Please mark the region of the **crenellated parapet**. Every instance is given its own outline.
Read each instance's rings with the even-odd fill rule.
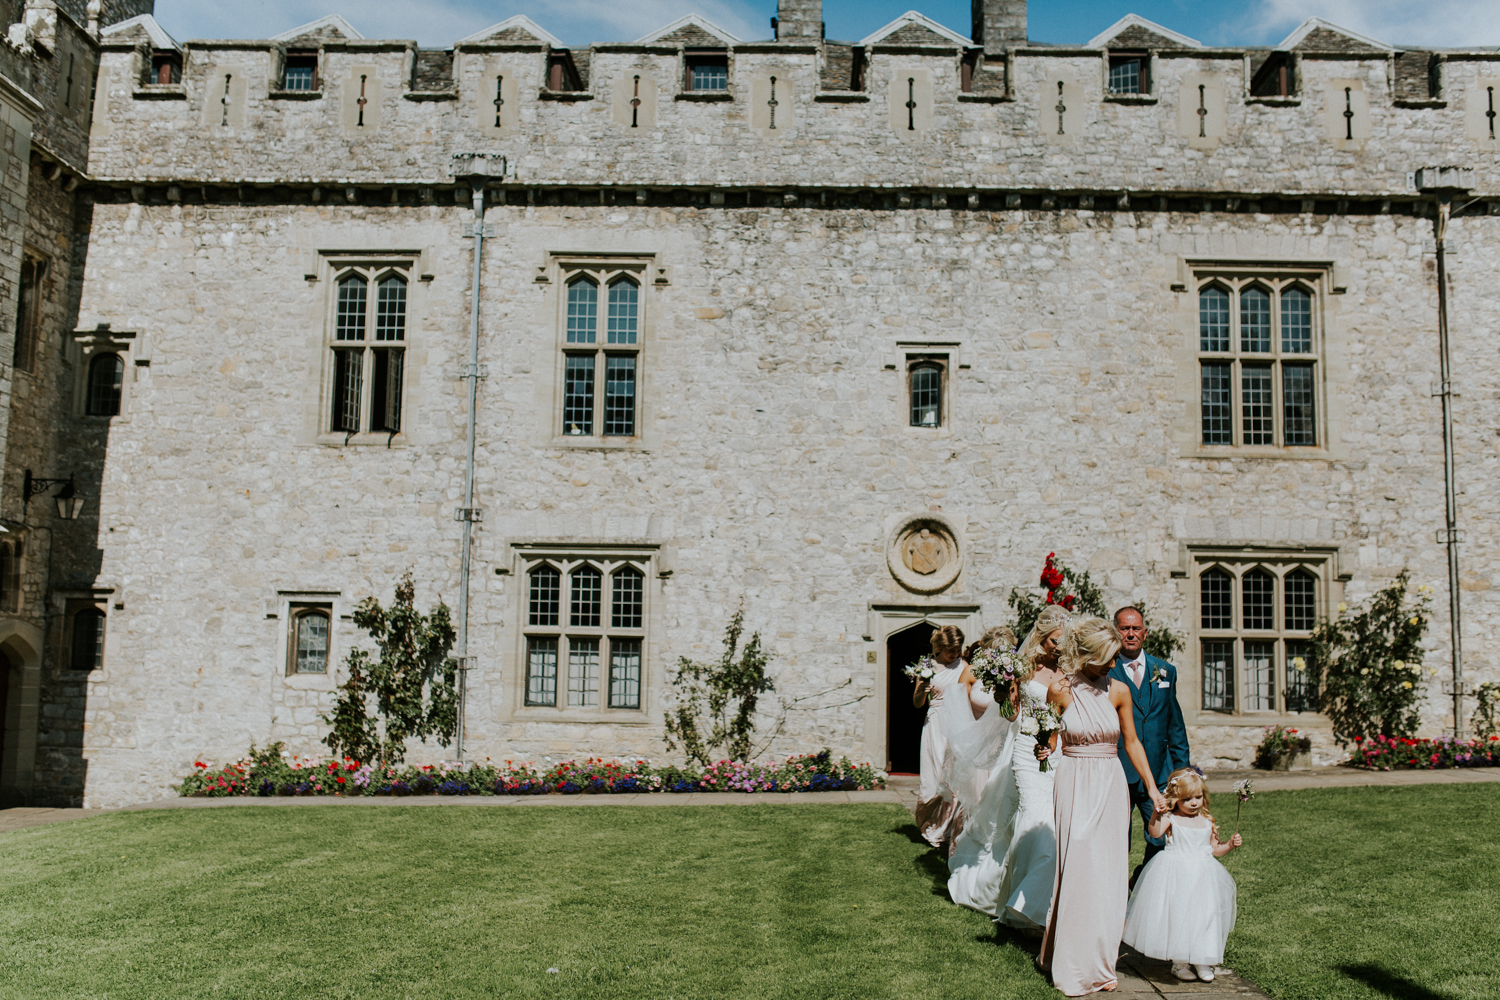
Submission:
[[[797,35],[746,43],[695,17],[641,40],[571,50],[523,17],[439,51],[422,50],[413,41],[364,39],[331,22],[292,38],[162,44],[143,29],[104,34],[90,171],[103,182],[213,184],[300,183],[342,186],[447,183],[453,152],[480,149],[506,155],[516,185],[604,187],[935,189],[993,192],[1211,192],[1229,197],[1297,193],[1404,199],[1415,167],[1457,159],[1474,168],[1477,190],[1500,193],[1496,116],[1500,108],[1500,51],[1405,52],[1316,23],[1285,49],[1215,49],[1130,17],[1086,46],[1069,48],[1017,43],[1005,3],[976,4],[976,25],[988,16],[1003,45],[978,44],[918,15],[906,15],[856,44],[811,37],[809,11],[794,9]]]

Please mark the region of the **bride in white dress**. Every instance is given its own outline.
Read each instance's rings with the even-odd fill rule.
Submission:
[[[1041,771],[1034,755],[1035,739],[1019,732],[1018,721],[1010,721],[999,756],[989,770],[977,801],[966,810],[971,818],[956,842],[950,861],[949,894],[955,902],[989,914],[1007,925],[1038,932],[1045,923],[1055,876],[1056,846],[1053,813],[1053,773]],[[1021,710],[1030,704],[1045,703],[1048,686],[1059,676],[1056,669],[1059,643],[1073,616],[1059,605],[1047,605],[1017,653],[1034,671],[1011,695]]]

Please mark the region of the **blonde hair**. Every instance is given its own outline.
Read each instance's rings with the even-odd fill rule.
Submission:
[[[1090,665],[1101,665],[1113,661],[1123,645],[1121,636],[1115,626],[1104,618],[1090,617],[1073,623],[1064,638],[1059,659],[1059,667],[1065,674],[1076,674],[1082,667]]]
[[[1004,626],[996,626],[988,629],[984,632],[978,641],[970,645],[963,656],[965,660],[972,660],[975,653],[981,649],[1010,651],[1016,647],[1016,639],[1012,630]]]
[[[955,651],[961,654],[964,647],[964,635],[961,629],[953,625],[946,625],[936,628],[930,637],[931,651],[935,656],[947,651]]]
[[[1035,671],[1037,658],[1041,652],[1042,645],[1046,637],[1060,629],[1066,628],[1073,620],[1072,614],[1060,605],[1046,605],[1038,617],[1031,631],[1017,653],[1028,667]]]
[[[1209,810],[1209,795],[1204,778],[1197,772],[1189,768],[1181,768],[1171,773],[1162,791],[1169,812],[1174,812],[1179,802],[1198,796],[1202,796],[1203,802],[1198,814],[1214,824],[1213,818]]]

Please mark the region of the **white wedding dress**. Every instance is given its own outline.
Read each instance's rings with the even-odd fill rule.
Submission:
[[[1042,773],[1034,756],[1035,738],[1019,732],[1018,721],[1009,722],[1004,746],[957,841],[950,862],[949,893],[954,902],[983,912],[1010,926],[1039,930],[1044,924],[1050,904],[1056,865],[1056,842],[1053,814],[1053,772]],[[1039,681],[1029,680],[1022,684],[1020,717],[1028,705],[1045,704],[1047,689]]]

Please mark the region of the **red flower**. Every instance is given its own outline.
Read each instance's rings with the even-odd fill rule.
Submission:
[[[195,763],[195,767],[202,769],[206,768],[208,766],[204,762],[196,761]]]
[[[337,783],[346,783],[346,779],[342,776],[338,776],[336,779]]]
[[[1073,610],[1076,599],[1075,595],[1066,595],[1062,602],[1062,606],[1069,611]]]

